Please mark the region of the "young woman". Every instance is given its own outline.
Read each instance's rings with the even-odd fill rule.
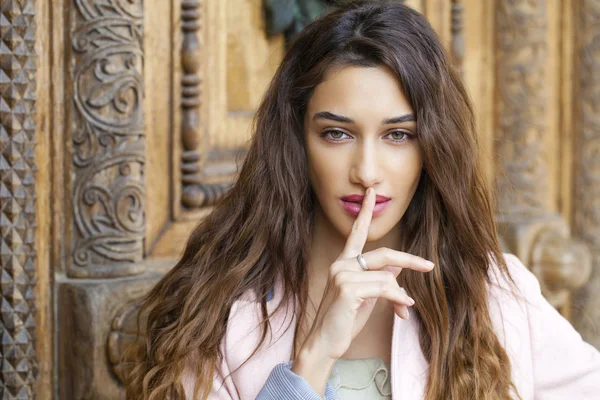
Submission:
[[[142,307],[148,314],[145,341],[127,387],[132,399],[357,399],[600,399],[600,356],[542,297],[537,279],[513,256],[500,253],[491,198],[479,163],[473,112],[463,85],[427,20],[420,14],[398,3],[364,1],[333,10],[306,27],[292,44],[273,79],[258,110],[252,143],[234,188],[191,235],[181,261],[147,294]]]

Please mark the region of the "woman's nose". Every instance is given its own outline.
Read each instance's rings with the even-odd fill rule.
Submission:
[[[378,163],[378,159],[375,148],[376,147],[369,143],[362,143],[356,150],[354,153],[352,163],[350,180],[354,183],[359,184],[366,188],[373,186],[380,181],[380,173]]]

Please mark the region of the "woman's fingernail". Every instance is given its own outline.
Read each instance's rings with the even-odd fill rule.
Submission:
[[[430,261],[426,261],[427,266],[431,268],[432,268],[436,265],[434,263]]]
[[[401,313],[403,318],[406,320],[410,319],[409,318],[409,313],[407,309],[403,309]]]
[[[409,299],[408,297],[409,303],[411,306],[415,304],[415,300],[409,297]]]

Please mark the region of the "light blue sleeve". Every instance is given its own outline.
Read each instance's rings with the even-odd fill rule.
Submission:
[[[271,372],[265,384],[257,396],[256,400],[279,400],[283,399],[290,400],[324,400],[312,387],[305,379],[291,371],[291,364],[281,363],[275,366]],[[340,400],[331,384],[327,383],[325,394],[325,400]]]

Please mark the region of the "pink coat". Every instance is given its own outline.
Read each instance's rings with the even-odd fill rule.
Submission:
[[[521,294],[518,298],[511,293],[507,283],[492,274],[492,282],[489,292],[489,309],[496,333],[507,351],[511,361],[513,380],[523,400],[535,399],[540,400],[600,399],[600,353],[588,343],[584,342],[568,321],[561,316],[541,295],[539,283],[533,274],[514,255],[504,254],[509,270]],[[283,312],[274,315],[271,322],[275,336],[267,336],[267,342],[255,356],[223,382],[223,378],[242,363],[251,353],[260,339],[260,328],[256,327],[259,321],[260,309],[251,292],[234,302],[230,315],[227,330],[222,346],[224,357],[220,373],[216,375],[209,400],[254,400],[274,367],[279,363],[290,361],[295,323],[289,306],[287,320]],[[423,400],[428,373],[428,364],[421,351],[418,339],[419,328],[414,317],[404,321],[395,315],[392,340],[391,371],[392,399],[397,400]],[[193,375],[185,374],[184,385],[188,399],[192,398]],[[281,299],[281,291],[276,288],[274,298],[266,304],[271,312]],[[284,331],[291,318],[293,326]]]

